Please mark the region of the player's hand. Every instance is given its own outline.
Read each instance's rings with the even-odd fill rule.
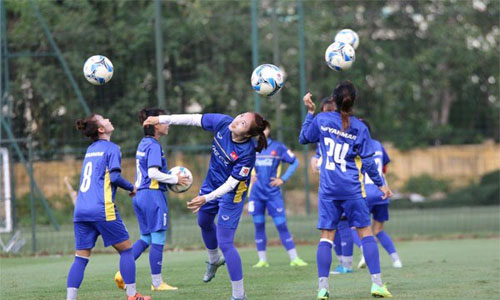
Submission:
[[[283,184],[285,182],[280,178],[271,177],[271,180],[270,185],[273,187],[277,187]]]
[[[137,191],[137,187],[135,186],[134,186],[134,190],[129,193],[130,198],[131,197],[134,197],[136,195]]]
[[[318,163],[318,158],[313,156],[312,158],[311,156],[310,165],[311,168],[313,173],[319,173],[319,170],[317,165]]]
[[[187,203],[187,207],[194,213],[197,213],[201,207],[203,205],[207,202],[205,196],[198,196],[196,197]]]
[[[190,180],[189,176],[178,174],[177,173],[178,182],[177,184],[184,186],[189,185],[191,182],[191,178]]]
[[[385,194],[381,196],[382,199],[386,199],[392,197],[393,195],[392,191],[389,189],[387,185],[383,185],[385,186],[381,186],[380,185],[379,190],[383,193]]]
[[[308,110],[308,113],[314,114],[315,110],[316,107],[314,102],[312,100],[312,95],[309,91],[308,94],[307,92],[303,98],[303,100],[304,104]]]
[[[160,124],[159,123],[159,117],[157,116],[150,116],[143,122],[143,126],[152,125]]]

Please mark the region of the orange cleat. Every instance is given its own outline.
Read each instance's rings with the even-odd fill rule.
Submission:
[[[127,300],[149,300],[152,298],[149,296],[143,296],[139,293],[135,293],[137,294],[134,296],[127,296]]]

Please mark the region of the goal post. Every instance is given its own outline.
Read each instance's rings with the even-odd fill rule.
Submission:
[[[2,147],[0,150],[0,233],[11,233],[13,228],[12,219],[11,196],[11,190],[9,157],[9,153],[7,149]]]

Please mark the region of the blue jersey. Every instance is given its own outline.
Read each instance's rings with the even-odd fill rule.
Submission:
[[[231,132],[228,127],[233,119],[227,115],[219,114],[204,114],[202,118],[202,128],[214,133],[211,156],[208,171],[200,190],[200,195],[208,194],[224,184],[230,176],[240,181],[237,187],[223,197],[232,197],[233,202],[237,203],[242,201],[248,186],[251,171],[254,166],[256,157],[255,148],[255,143],[252,139],[239,143],[232,141]]]
[[[374,183],[365,171],[364,173],[364,180],[367,196],[367,200],[370,206],[371,205],[386,204],[390,202],[389,198],[385,199],[380,198],[383,194]],[[375,152],[374,156],[374,160],[377,167],[377,170],[385,186],[386,183],[383,174],[383,167],[389,163],[390,159],[387,153],[382,145],[379,141],[372,139],[370,142]]]
[[[256,154],[255,171],[257,179],[252,185],[250,197],[253,199],[266,200],[274,199],[277,197],[281,197],[281,190],[279,186],[274,187],[270,186],[271,177],[280,178],[282,171],[282,161],[291,164],[296,160],[296,158],[292,151],[280,142],[268,139],[268,147],[260,152]]]
[[[109,141],[103,140],[97,140],[88,147],[83,163],[79,189],[74,211],[74,222],[112,221],[116,220],[118,215],[114,202],[116,190],[116,186],[111,184],[110,176],[110,172],[115,171],[121,171],[121,154],[119,146]]]
[[[157,181],[148,177],[148,169],[152,167],[157,167],[162,173],[167,173],[167,163],[161,145],[155,138],[147,136],[142,139],[138,146],[136,154],[136,170],[135,185],[138,190],[145,189],[159,190],[166,191],[166,184]]]
[[[334,200],[349,200],[358,199],[366,197],[364,188],[363,175],[361,172],[362,163],[361,159],[371,157],[374,153],[369,132],[367,128],[360,120],[353,116],[350,117],[350,127],[345,131],[342,130],[342,124],[341,115],[337,112],[321,112],[314,119],[312,114],[308,114],[302,128],[300,135],[301,143],[319,143],[322,160],[320,168],[320,176],[319,195],[321,198]]]

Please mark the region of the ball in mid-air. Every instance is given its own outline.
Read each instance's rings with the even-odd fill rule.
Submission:
[[[107,57],[100,55],[94,55],[87,59],[85,63],[83,68],[83,72],[85,77],[91,84],[98,85],[102,85],[110,81],[113,75],[114,71],[113,66],[111,62]]]
[[[334,39],[335,42],[341,42],[349,44],[356,50],[359,44],[359,38],[358,34],[354,31],[350,29],[341,29],[336,35]]]
[[[270,64],[264,64],[257,67],[253,72],[251,78],[251,84],[254,90],[259,94],[265,96],[272,96],[280,91],[284,84],[284,75],[280,68],[274,65]]]
[[[332,69],[336,71],[343,71],[348,69],[352,67],[352,65],[355,60],[355,51],[353,47],[348,44],[341,42],[334,42],[326,49],[325,54],[325,60],[328,66]]]

